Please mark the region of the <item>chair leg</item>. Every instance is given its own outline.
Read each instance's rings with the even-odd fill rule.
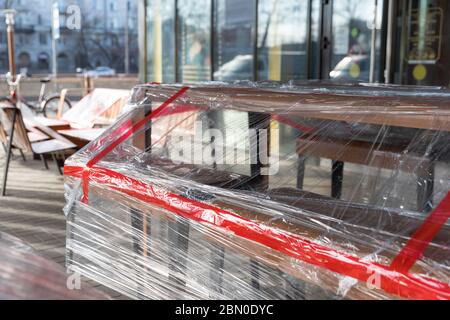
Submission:
[[[344,166],[344,162],[338,161],[333,161],[332,164],[332,178],[331,195],[333,198],[340,199],[341,197],[342,192],[343,174]]]
[[[258,291],[260,290],[259,271],[260,268],[259,265],[258,261],[251,259],[250,262],[250,267],[251,283],[253,288]]]
[[[211,260],[210,264],[211,266],[210,272],[210,276],[211,288],[213,292],[217,292],[219,294],[223,294],[222,288],[223,276],[225,257],[225,249],[222,247],[214,245],[211,251]]]
[[[52,153],[52,155],[53,161],[54,161],[60,175],[63,175],[63,173],[60,166],[59,165],[57,157],[56,157],[55,153]]]
[[[5,196],[6,194],[6,187],[8,174],[9,170],[9,166],[11,158],[11,150],[9,149],[5,152],[7,153],[6,158],[5,166],[4,171],[2,189],[2,196]]]
[[[21,148],[20,150],[19,148],[19,151],[24,162],[26,162],[26,158],[24,153]]]
[[[46,159],[44,155],[42,154],[39,155],[39,156],[41,160],[42,162],[43,160],[44,165],[46,170],[49,170],[48,164]]]
[[[170,250],[169,265],[169,278],[173,284],[177,286],[180,289],[186,287],[186,279],[185,279],[187,267],[187,263],[189,243],[189,230],[190,228],[189,221],[185,221],[184,217],[175,222],[169,222],[169,242],[174,250]],[[180,274],[180,277],[174,273]]]
[[[141,238],[138,232],[144,232],[144,226],[143,219],[144,215],[138,209],[130,208],[131,228],[132,240],[133,252],[138,256],[142,256],[144,251],[143,248],[143,243]],[[141,264],[137,263],[136,262],[135,266],[136,292],[138,299],[145,299],[144,290],[144,283],[140,280],[142,276],[142,268]]]
[[[298,159],[297,178],[297,188],[299,189],[303,189],[304,180],[305,168],[306,157],[299,154]]]
[[[418,177],[417,188],[417,206],[419,212],[427,213],[431,211],[433,206],[433,202],[432,195],[433,195],[434,183],[435,169],[433,163],[429,163],[422,171],[422,174]]]

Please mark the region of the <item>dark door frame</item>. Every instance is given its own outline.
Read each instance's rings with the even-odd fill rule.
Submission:
[[[322,0],[320,8],[320,45],[319,74],[318,72],[320,80],[325,80],[329,79],[329,73],[331,70],[331,61],[333,45],[333,23],[332,19],[333,13],[333,2],[336,0]],[[377,37],[380,37],[380,54],[379,65],[377,69],[378,71],[375,75],[375,81],[378,82],[384,83],[389,81],[389,74],[387,81],[385,78],[385,71],[387,63],[386,57],[387,43],[388,36],[393,36],[388,34],[388,17],[389,7],[394,5],[395,1],[383,0],[379,0],[377,5],[382,5],[383,7],[382,13],[381,32],[377,33]],[[393,40],[390,44],[394,45]],[[310,43],[311,45],[311,39],[309,39]],[[310,51],[308,54],[312,54]]]

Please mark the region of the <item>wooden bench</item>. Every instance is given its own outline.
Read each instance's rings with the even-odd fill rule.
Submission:
[[[311,135],[302,135],[297,141],[298,166],[297,183],[297,188],[303,189],[303,185],[305,166],[305,161],[307,157],[314,157],[332,159],[332,171],[331,196],[338,199],[341,197],[343,180],[344,166],[345,162],[374,167],[393,170],[399,170],[416,174],[417,176],[417,209],[421,212],[428,212],[432,207],[432,200],[434,177],[434,166],[433,162],[430,158],[426,158],[405,152],[407,145],[389,145],[352,140],[342,140],[334,138],[323,137]]]

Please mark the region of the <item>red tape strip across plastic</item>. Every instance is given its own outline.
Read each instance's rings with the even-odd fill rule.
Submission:
[[[168,115],[163,111],[187,91],[190,87],[182,87],[182,88],[153,111],[138,122],[133,125],[132,121],[126,121],[109,135],[101,140],[105,142],[118,135],[118,138],[112,142],[99,152],[91,159],[87,162],[85,171],[84,171],[82,184],[83,196],[82,201],[87,204],[89,200],[89,189],[88,191],[89,183],[88,178],[90,169],[113,150],[120,144],[127,139],[134,133],[151,120],[151,119],[161,115]],[[186,110],[184,107],[182,110]],[[96,146],[98,146],[97,142]]]
[[[393,261],[391,265],[391,268],[400,272],[408,272],[410,269],[421,256],[430,243],[441,229],[450,216],[450,194],[449,192],[431,214],[426,218],[424,222],[411,238],[402,250]]]
[[[450,285],[430,278],[396,270],[390,267],[367,261],[361,259],[315,243],[288,232],[270,227],[244,218],[231,212],[200,202],[180,196],[106,168],[95,167],[90,169],[88,179],[93,183],[105,186],[140,200],[160,207],[180,216],[205,224],[217,227],[228,232],[232,232],[237,236],[256,242],[294,258],[316,266],[325,268],[333,272],[356,279],[362,282],[368,282],[375,275],[379,276],[380,287],[386,292],[403,298],[414,299],[450,299]],[[85,168],[76,166],[65,166],[65,175],[78,178],[84,178]]]
[[[90,168],[96,164],[121,143],[131,136],[135,132],[145,125],[148,121],[162,113],[167,107],[181,96],[190,88],[184,87],[177,92],[163,103],[156,109],[142,119],[138,122],[131,126],[125,129],[120,137],[102,150],[90,160],[89,160],[86,167]]]

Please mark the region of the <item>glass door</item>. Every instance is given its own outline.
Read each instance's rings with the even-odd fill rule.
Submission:
[[[205,81],[210,80],[211,76],[211,39],[210,35],[211,29],[211,0],[199,0],[195,1],[185,0],[177,0],[178,20],[177,28],[178,44],[178,74],[177,78],[180,82],[189,83],[200,81]]]
[[[289,0],[285,1],[273,0],[259,0],[258,47],[259,58],[258,69],[258,76],[259,80],[298,80],[307,78],[307,61],[308,8],[309,2],[305,1]]]
[[[329,53],[324,57],[329,60],[323,62],[322,67],[327,69],[322,72],[324,78],[328,78],[333,81],[344,82],[377,82],[382,74],[382,70],[380,61],[381,55],[381,24],[383,12],[383,0],[335,0],[326,2],[323,16],[331,21],[324,21],[323,49]],[[328,22],[329,28],[326,28]]]

